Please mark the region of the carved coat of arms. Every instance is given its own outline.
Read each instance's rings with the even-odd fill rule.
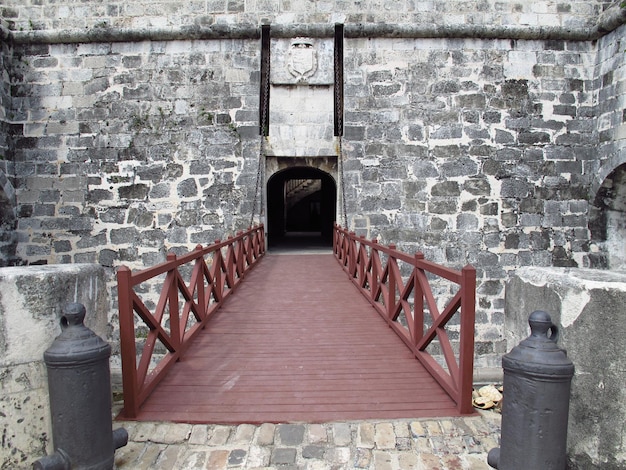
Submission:
[[[291,44],[288,55],[287,66],[288,71],[299,81],[304,81],[313,75],[317,69],[317,52],[312,41],[304,39],[296,39],[291,42]]]

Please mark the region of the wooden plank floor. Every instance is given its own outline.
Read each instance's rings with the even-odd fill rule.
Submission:
[[[416,418],[438,416],[458,416],[453,402],[415,358],[349,280],[332,254],[268,254],[248,276],[190,347],[182,361],[176,364],[142,407],[138,419],[199,423],[321,422],[341,420]]]

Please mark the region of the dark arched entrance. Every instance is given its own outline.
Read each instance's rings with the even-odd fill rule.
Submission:
[[[332,232],[336,211],[336,185],[332,177],[324,171],[310,167],[292,167],[276,173],[269,178],[267,185],[268,244],[270,249],[325,247],[331,248],[332,244]]]

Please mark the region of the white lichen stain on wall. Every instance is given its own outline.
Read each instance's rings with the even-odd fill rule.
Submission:
[[[563,293],[559,293],[561,300],[561,324],[565,327],[571,326],[578,318],[590,300],[590,296],[587,291],[575,289],[568,289]]]

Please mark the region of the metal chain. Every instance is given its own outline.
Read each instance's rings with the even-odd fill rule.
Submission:
[[[344,163],[342,139],[343,137],[343,106],[339,106],[342,102],[340,93],[339,86],[335,86],[335,101],[337,104],[340,109],[337,109],[337,129],[338,147],[337,145],[338,155],[339,177],[340,181],[341,191],[343,223],[344,228],[348,229],[346,195],[345,186]],[[343,67],[343,64],[339,64],[339,54],[335,51],[334,56],[335,70],[339,70],[339,67]],[[337,81],[337,74],[335,74],[335,84]]]
[[[344,165],[343,158],[342,141],[342,137],[340,134],[338,137],[338,156],[340,175],[340,181],[342,201],[343,217],[343,224],[344,228],[348,229],[347,214],[346,193],[345,188]]]
[[[268,64],[265,83],[264,84],[262,100],[263,100],[263,109],[261,110],[260,137],[259,156],[258,160],[256,180],[251,217],[250,222],[250,228],[253,224],[257,206],[257,202],[260,192],[260,205],[259,216],[261,216],[263,203],[262,195],[262,191],[260,191],[262,172],[265,153],[265,144],[266,140],[265,131],[267,124],[266,119],[269,102],[269,93],[270,81],[269,64]]]

